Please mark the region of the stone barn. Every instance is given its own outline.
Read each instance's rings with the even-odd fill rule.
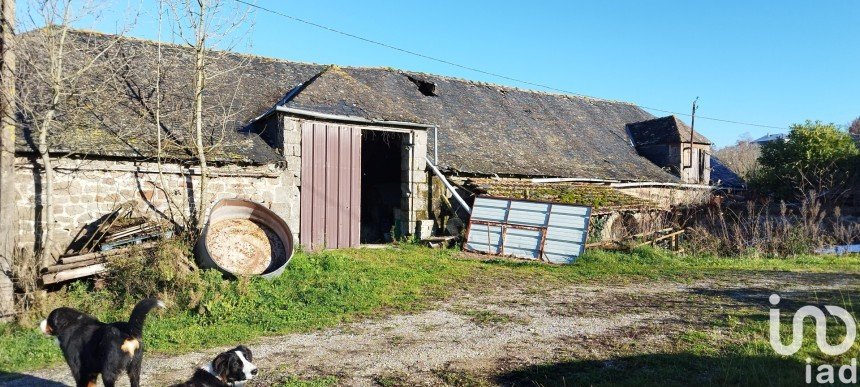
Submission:
[[[382,242],[421,231],[422,225],[433,224],[437,233],[456,233],[466,215],[428,167],[432,162],[469,202],[485,186],[517,187],[503,192],[509,196],[542,197],[610,208],[663,207],[707,198],[710,189],[708,157],[709,141],[696,132],[694,166],[686,169],[681,151],[689,129],[675,117],[657,119],[634,104],[520,89],[448,77],[382,68],[342,67],[304,63],[225,52],[212,52],[209,59],[211,75],[204,96],[204,132],[208,165],[207,208],[222,198],[239,197],[262,203],[286,220],[298,242],[308,248],[335,248]],[[49,146],[54,172],[52,214],[55,255],[75,246],[75,239],[120,204],[131,203],[141,214],[180,225],[198,208],[201,168],[192,140],[192,49],[162,43],[162,65],[155,61],[158,43],[76,30],[70,34],[70,45],[79,45],[77,63],[85,62],[93,47],[112,46],[76,87],[99,93],[83,93],[60,108],[57,124],[50,128]],[[19,246],[28,250],[39,249],[45,213],[45,176],[33,123],[20,122],[16,155]],[[39,80],[24,78],[18,87],[38,106]],[[39,63],[18,63],[24,69]]]

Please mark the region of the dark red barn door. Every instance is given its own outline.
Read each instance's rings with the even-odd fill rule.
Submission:
[[[361,182],[361,130],[351,126],[317,123],[303,123],[302,128],[301,210],[300,240],[302,245],[313,250],[328,248],[354,247],[359,245]]]

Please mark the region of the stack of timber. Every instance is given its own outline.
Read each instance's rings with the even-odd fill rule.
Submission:
[[[107,261],[112,257],[130,253],[132,248],[141,248],[145,249],[153,247],[158,239],[172,237],[172,232],[161,224],[153,223],[142,217],[131,217],[132,211],[128,206],[119,206],[101,220],[98,225],[86,240],[82,247],[74,252],[67,251],[56,264],[41,269],[41,285],[48,285],[91,276],[108,271]]]
[[[82,246],[77,252],[79,254],[93,252],[112,227],[117,223],[129,217],[132,211],[128,204],[115,207],[108,215],[104,217],[95,229],[91,233]],[[67,250],[64,255],[73,255],[75,252]],[[81,232],[83,232],[87,229],[82,229]]]
[[[164,231],[164,227],[159,224],[148,223],[144,221],[134,225],[110,230],[105,238],[101,241],[100,250],[107,251],[130,245],[139,244],[150,241],[163,238],[170,238],[172,235],[172,231]]]
[[[107,271],[107,260],[111,257],[129,253],[132,247],[84,254],[80,255],[69,255],[61,257],[59,261],[54,265],[41,269],[41,281],[43,285],[48,285],[70,280],[87,277]],[[150,248],[154,246],[154,241],[136,246],[138,248]]]

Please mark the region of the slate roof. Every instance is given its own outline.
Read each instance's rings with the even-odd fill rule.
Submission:
[[[768,143],[774,141],[785,138],[787,134],[779,133],[777,134],[768,134],[752,141],[753,143],[760,144]]]
[[[607,185],[602,185],[570,182],[536,183],[523,179],[468,178],[463,184],[469,190],[476,194],[487,194],[492,196],[531,200],[548,201],[560,203],[585,205],[592,206],[597,213],[608,211],[653,209],[660,208],[658,204],[652,201],[627,194]]]
[[[682,142],[689,142],[690,138],[691,128],[682,121],[673,115],[669,116],[637,122],[628,123],[627,127],[631,135],[636,146],[643,146],[661,144],[676,144]],[[699,144],[712,144],[709,140],[703,136],[699,132],[695,132],[693,136],[693,142]]]
[[[375,120],[406,121],[438,125],[440,168],[452,171],[474,174],[578,177],[632,181],[678,181],[674,177],[639,155],[630,144],[624,128],[624,124],[652,118],[650,114],[635,106],[627,103],[532,91],[441,76],[379,68],[347,68],[329,69],[283,106],[331,114],[357,116]],[[433,154],[433,137],[430,131],[428,153]],[[331,82],[343,79],[333,88]]]
[[[711,155],[711,174],[710,172],[711,185],[727,188],[736,189],[742,189],[746,187],[744,180],[736,173],[723,163],[720,159],[715,156]]]
[[[110,35],[84,31],[69,31],[67,52],[82,54],[67,61],[68,71],[72,71],[87,63],[88,56],[110,45],[114,45],[76,87],[83,95],[60,108],[58,119],[61,123],[49,131],[52,151],[87,156],[103,156],[152,160],[157,154],[157,132],[155,128],[155,83],[157,46],[155,42],[130,38],[118,39]],[[204,97],[204,131],[210,161],[229,163],[264,164],[284,159],[258,136],[243,129],[248,120],[264,112],[288,90],[318,74],[326,66],[275,60],[226,52],[213,52],[211,58],[210,77]],[[169,44],[162,44],[161,115],[164,157],[178,160],[194,160],[191,122],[193,95],[192,87],[194,55],[188,47]],[[35,73],[31,68],[44,65],[41,61],[47,51],[38,35],[45,30],[36,30],[20,36],[33,54],[19,55],[17,66],[25,74]],[[47,99],[43,82],[25,76],[19,83],[18,90],[29,104],[37,106]],[[37,134],[28,124],[18,127],[17,152],[35,152]]]
[[[324,113],[361,117],[374,120],[404,121],[438,125],[440,168],[466,174],[574,177],[635,181],[677,182],[678,179],[637,154],[626,134],[625,124],[654,119],[650,114],[628,103],[532,91],[447,77],[382,68],[341,67],[302,63],[224,52],[213,52],[209,60],[214,78],[207,80],[205,127],[214,158],[228,162],[267,163],[283,159],[257,135],[243,129],[249,121],[267,111],[279,100],[289,107]],[[98,72],[83,83],[91,85],[111,84],[118,96],[115,102],[91,101],[76,107],[88,114],[52,131],[54,150],[93,155],[128,157],[153,157],[155,153],[153,106],[156,42],[122,38],[107,57],[120,61],[124,71],[108,79]],[[162,108],[162,134],[168,138],[167,151],[171,157],[192,159],[194,155],[189,145],[191,122],[193,52],[187,47],[163,43]],[[73,31],[73,41],[97,46],[113,39],[109,34]],[[20,136],[19,151],[33,150],[32,135],[25,127]],[[284,95],[294,89],[298,91],[284,102]],[[432,133],[428,153],[433,154]]]

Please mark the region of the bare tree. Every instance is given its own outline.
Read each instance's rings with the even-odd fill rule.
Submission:
[[[15,142],[14,104],[15,86],[15,59],[12,44],[14,39],[15,17],[15,0],[0,0],[0,64],[0,86],[2,90],[0,94],[0,224],[6,225],[6,230],[0,233],[0,320],[6,319],[14,310],[13,284],[11,278],[11,270],[16,232],[8,229],[12,224],[17,224],[14,204],[15,196],[15,177],[14,164]]]
[[[209,200],[208,184],[210,174],[207,154],[212,148],[217,147],[231,121],[232,104],[228,103],[225,110],[206,121],[205,110],[226,106],[222,104],[210,104],[207,100],[207,84],[212,78],[238,71],[245,63],[240,63],[231,68],[219,68],[216,72],[210,64],[225,52],[212,49],[217,45],[221,49],[232,49],[242,34],[241,31],[247,30],[248,9],[238,10],[227,6],[224,0],[176,0],[170,5],[174,22],[174,34],[193,50],[194,56],[192,91],[193,95],[190,130],[194,145],[194,152],[198,162],[200,174],[192,217],[195,221],[197,233],[201,232],[205,223]],[[220,127],[221,133],[212,133],[207,126]]]
[[[63,157],[66,150],[56,148],[72,137],[81,135],[75,129],[91,126],[88,114],[91,106],[98,105],[102,109],[114,99],[106,97],[112,90],[104,73],[117,66],[111,53],[120,39],[121,33],[111,40],[94,42],[71,34],[71,25],[86,17],[92,17],[100,7],[94,3],[80,3],[69,0],[37,0],[29,4],[27,16],[33,30],[20,36],[17,47],[18,69],[17,77],[18,91],[12,98],[16,101],[18,124],[28,128],[29,132],[35,134],[30,140],[39,160],[38,164],[44,177],[37,200],[41,205],[41,228],[37,238],[42,262],[47,262],[54,249],[53,233],[54,221],[54,191],[55,173],[54,164],[57,158]],[[99,74],[99,81],[93,82],[93,74]]]
[[[852,121],[852,122],[849,127],[849,132],[855,135],[860,135],[860,117],[859,117]]]
[[[733,145],[718,149],[714,154],[719,160],[742,178],[748,180],[759,167],[758,158],[761,152],[761,146],[753,142],[748,138],[741,138]]]

